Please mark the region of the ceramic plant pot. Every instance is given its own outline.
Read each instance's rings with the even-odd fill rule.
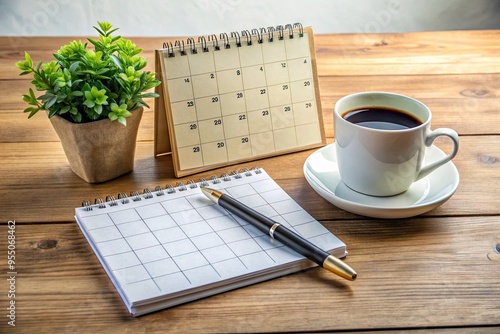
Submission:
[[[89,183],[98,183],[107,181],[132,171],[134,166],[135,149],[138,129],[143,112],[143,107],[133,110],[131,116],[127,118],[127,127],[117,122],[106,119],[88,123],[72,123],[57,115],[50,118],[51,123],[59,137],[65,153],[72,170],[81,178]]]

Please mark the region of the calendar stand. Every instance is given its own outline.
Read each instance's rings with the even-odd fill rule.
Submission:
[[[159,98],[155,100],[154,117],[154,148],[155,156],[170,154],[172,153],[170,142],[169,135],[167,120],[166,116],[165,97],[163,93],[163,83],[155,87],[155,93],[160,94]],[[155,68],[158,69],[160,68],[160,54],[156,52],[155,57]],[[159,78],[160,82],[163,78]]]
[[[163,49],[155,50],[156,71],[163,84],[155,89],[159,96],[155,110],[155,156],[172,153],[175,177],[180,177],[215,168],[308,149],[325,145],[326,141],[321,110],[313,35],[312,29],[296,24],[247,31],[220,34],[220,40],[214,35],[198,38],[197,42],[192,38],[165,44]]]

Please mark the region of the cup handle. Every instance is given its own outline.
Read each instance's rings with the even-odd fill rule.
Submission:
[[[430,147],[434,141],[438,136],[447,136],[452,140],[453,144],[453,148],[450,154],[443,158],[431,164],[421,168],[417,176],[416,181],[426,176],[437,168],[444,164],[448,162],[455,157],[458,152],[459,146],[459,138],[458,134],[454,130],[447,128],[439,128],[427,134],[425,140],[425,146]]]

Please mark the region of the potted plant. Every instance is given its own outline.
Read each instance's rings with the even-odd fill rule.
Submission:
[[[22,71],[20,75],[33,75],[32,84],[36,90],[44,92],[42,96],[36,96],[32,87],[22,98],[29,106],[23,111],[31,117],[41,110],[45,110],[60,139],[71,167],[76,174],[89,183],[103,182],[132,171],[133,167],[137,132],[144,106],[149,107],[143,99],[159,96],[147,91],[161,83],[153,72],[143,70],[147,64],[147,60],[138,55],[143,51],[130,41],[121,37],[112,35],[116,30],[109,22],[98,22],[98,40],[88,39],[94,49],[88,48],[87,42],[75,41],[61,47],[54,55],[55,60],[47,63],[39,62],[35,65],[27,51],[24,60],[16,63],[17,68]]]

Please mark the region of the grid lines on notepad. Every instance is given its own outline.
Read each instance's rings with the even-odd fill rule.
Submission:
[[[150,202],[143,200],[144,204],[130,209],[107,213],[103,217],[99,217],[100,224],[89,231],[105,261],[124,290],[131,289],[130,295],[134,295],[134,291],[144,289],[159,289],[163,292],[173,292],[226,279],[271,266],[278,262],[298,257],[297,254],[278,243],[271,241],[269,237],[252,226],[215,205],[209,204],[197,188],[186,196],[170,199],[165,195],[165,200]],[[308,224],[315,220],[306,213],[278,186],[265,189],[270,184],[264,181],[237,185],[232,187],[230,182],[224,185],[224,191],[251,207],[305,236],[313,236],[329,232],[319,224]],[[316,228],[320,225],[324,230]]]

